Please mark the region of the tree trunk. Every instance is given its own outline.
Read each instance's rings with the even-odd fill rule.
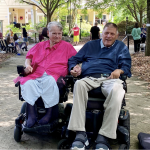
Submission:
[[[146,47],[145,56],[150,56],[150,24],[149,26],[150,22],[150,0],[147,0],[147,32],[146,43]]]
[[[140,13],[140,22],[139,26],[142,27],[142,22],[143,10],[141,10]]]
[[[51,23],[51,15],[49,11],[47,11],[47,25],[50,21]]]

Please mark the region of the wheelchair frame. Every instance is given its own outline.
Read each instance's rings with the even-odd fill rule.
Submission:
[[[120,114],[118,120],[118,122],[117,135],[121,142],[119,149],[129,149],[130,145],[130,115],[128,110],[124,109],[124,106],[126,106],[125,97],[125,95],[122,102],[122,104]],[[89,138],[90,145],[87,147],[85,148],[88,149],[92,147],[90,146],[93,146],[95,142],[96,136],[97,138],[98,131],[102,123],[103,122],[99,122],[98,124],[98,119],[100,119],[101,115],[99,115],[100,111],[101,110],[94,109],[92,110],[87,110],[86,113],[92,111],[92,115],[94,119],[92,120],[93,124],[92,123],[93,128],[93,132],[91,136],[90,134],[92,133],[87,133],[87,134]],[[75,138],[75,132],[68,130],[67,131],[67,127],[63,127],[66,128],[66,137],[59,141],[59,142],[57,146],[58,149],[70,149],[71,145]],[[69,86],[71,89],[72,92],[73,90],[74,85],[75,81],[79,78],[74,78],[71,76],[67,76],[66,83],[70,85]],[[126,75],[121,75],[120,79],[124,81],[123,83],[123,87],[125,91],[126,93],[127,91],[127,85],[126,81],[127,77]],[[89,96],[88,101],[93,100],[93,101],[95,100],[97,101],[98,99],[96,98],[90,97]],[[101,103],[105,102],[104,101],[103,97],[99,102]],[[88,123],[91,124],[91,121]],[[86,130],[87,128],[85,124]],[[91,102],[92,104],[92,101]],[[103,112],[102,113],[103,115]],[[87,117],[86,118],[87,120]]]

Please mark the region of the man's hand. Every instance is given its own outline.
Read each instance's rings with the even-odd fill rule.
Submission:
[[[70,71],[71,75],[73,75],[75,77],[79,76],[81,73],[81,67],[78,65],[77,65],[73,68],[74,69]]]
[[[124,73],[124,71],[120,69],[115,69],[117,70],[114,70],[108,78],[111,79],[117,79],[121,76],[120,75]]]
[[[27,65],[25,69],[24,70],[26,74],[32,73],[33,69],[30,65]]]

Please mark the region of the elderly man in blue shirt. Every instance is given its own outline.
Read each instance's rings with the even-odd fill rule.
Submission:
[[[76,55],[69,59],[69,70],[72,75],[76,77],[80,75],[82,78],[76,82],[74,87],[73,106],[68,127],[69,131],[70,130],[76,131],[76,136],[75,140],[72,144],[72,149],[78,149],[80,150],[85,148],[85,145],[88,146],[88,141],[85,128],[85,114],[88,98],[88,91],[98,87],[101,85],[102,92],[106,98],[106,100],[104,103],[104,108],[105,110],[102,125],[97,136],[95,149],[99,150],[105,149],[109,149],[107,138],[116,139],[116,132],[118,121],[120,111],[122,102],[125,92],[122,85],[123,81],[119,79],[120,75],[123,74],[128,75],[126,76],[131,77],[131,71],[130,73],[131,63],[131,59],[128,48],[126,46],[122,41],[117,41],[118,35],[118,29],[116,24],[112,23],[107,23],[104,28],[102,34],[102,39],[87,42]]]

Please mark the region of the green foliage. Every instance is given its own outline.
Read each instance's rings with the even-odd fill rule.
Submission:
[[[62,24],[63,30],[63,36],[67,36],[69,31],[69,27],[67,26],[66,22],[62,20],[60,23]]]
[[[6,26],[8,29],[6,32],[6,34],[9,33],[10,28],[13,32],[14,33],[21,33],[21,29],[14,27],[14,24],[11,24]]]
[[[129,21],[128,20],[128,24],[126,28],[126,21],[123,21],[117,24],[118,26],[118,30],[120,34],[124,34],[126,31],[127,29],[127,33],[130,34],[131,34],[131,32],[134,26],[135,22]]]
[[[28,25],[24,26],[21,27],[24,28],[25,28],[27,32],[32,29],[34,29],[34,28],[30,22]]]
[[[84,37],[90,36],[90,32],[84,30],[82,31],[81,32],[81,36]]]
[[[98,18],[102,18],[103,12],[101,11],[100,10],[96,16]]]
[[[86,37],[90,35],[90,33],[91,25],[88,23],[86,23],[86,20],[83,20],[81,24],[81,36]]]
[[[83,15],[87,15],[88,13],[87,8],[85,8],[81,10],[81,12]]]
[[[20,29],[23,28],[25,28],[27,32],[31,29],[33,29],[32,24],[31,23],[27,24],[29,25],[23,26],[20,28],[19,28],[14,27],[14,24],[12,24],[5,26],[9,29],[6,31],[6,34],[9,33],[10,28],[11,29],[15,35],[15,33],[21,34],[22,33],[22,29]]]
[[[40,19],[40,22],[34,25],[34,27],[37,31],[42,27],[43,28],[47,26],[47,20],[44,16],[41,21]]]

